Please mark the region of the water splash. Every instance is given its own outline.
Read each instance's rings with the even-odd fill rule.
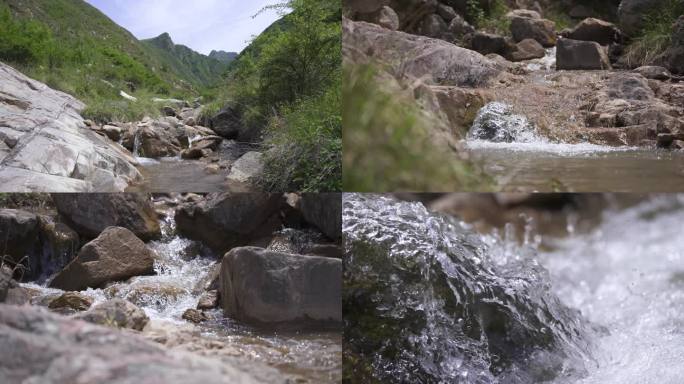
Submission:
[[[480,109],[467,136],[468,140],[484,140],[492,142],[538,142],[542,140],[537,133],[535,127],[525,116],[514,114],[513,109],[510,105],[500,102],[490,102]]]
[[[578,314],[562,305],[550,292],[547,272],[537,263],[533,237],[528,245],[519,248],[507,235],[503,238],[475,234],[468,226],[448,217],[428,212],[422,204],[401,202],[374,195],[344,194],[343,231],[345,238],[345,290],[343,300],[348,368],[356,372],[372,371],[375,378],[388,382],[523,383],[546,381],[584,372],[586,364],[590,364],[587,326]]]

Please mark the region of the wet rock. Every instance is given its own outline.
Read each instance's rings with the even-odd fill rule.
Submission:
[[[24,211],[12,209],[0,209],[0,234],[2,241],[2,253],[0,256],[4,256],[3,262],[10,262],[15,265],[21,262],[24,257],[35,258],[39,255],[41,250],[40,243],[37,241],[40,234],[40,225],[38,216],[32,213]]]
[[[29,303],[33,297],[39,294],[38,290],[23,287],[16,281],[12,279],[14,270],[7,265],[0,263],[0,303],[19,305],[23,305]]]
[[[329,238],[333,240],[337,240],[341,238],[341,223],[342,197],[340,193],[305,193],[301,194],[300,209],[306,221],[312,224],[318,228]]]
[[[515,17],[511,19],[510,30],[515,41],[518,42],[530,38],[535,40],[545,47],[553,47],[556,43],[555,22],[545,19],[535,19],[527,17]]]
[[[212,309],[218,307],[219,301],[218,294],[218,290],[209,290],[201,295],[197,305],[197,310],[207,310]]]
[[[144,194],[124,193],[120,194],[53,194],[52,198],[62,219],[73,229],[86,238],[93,238],[97,236],[107,227],[114,226],[127,228],[137,236],[145,241],[158,238],[161,234],[159,222],[149,196]]]
[[[477,113],[487,102],[492,101],[493,97],[489,92],[483,90],[457,87],[439,86],[431,86],[428,91],[435,97],[436,101],[437,112],[443,112],[446,116],[452,131],[449,134],[460,139],[465,137],[473,122]],[[501,59],[507,62],[504,58]]]
[[[339,304],[341,299],[341,282],[342,260],[315,256],[306,256],[273,252],[254,247],[242,247],[233,249],[224,256],[221,269],[220,284],[221,305],[226,315],[244,321],[258,324],[279,323],[299,323],[309,321],[328,323],[337,323],[342,321],[342,312]]]
[[[587,18],[575,26],[574,28],[564,35],[564,37],[575,40],[588,41],[593,41],[605,46],[610,44],[622,42],[621,33],[614,24],[599,19],[591,18]]]
[[[662,148],[669,148],[673,143],[675,139],[674,135],[670,133],[660,133],[657,135],[656,144],[657,142],[657,147]]]
[[[186,289],[173,282],[154,282],[142,280],[136,280],[127,285],[113,285],[105,290],[109,296],[113,296],[122,297],[134,304],[143,307],[152,307],[162,311],[171,303],[176,302],[189,293]]]
[[[622,0],[618,9],[618,15],[620,27],[623,32],[629,36],[636,36],[641,31],[645,21],[644,17],[648,14],[650,10],[655,9],[663,4],[665,0]]]
[[[83,246],[76,258],[60,272],[56,275],[49,285],[50,287],[73,291],[83,290],[89,287],[96,288],[108,282],[123,280],[133,276],[150,274],[154,272],[153,264],[155,256],[153,251],[148,247],[128,229],[120,227],[108,227],[95,239]]]
[[[32,307],[21,307],[2,305],[0,309],[0,339],[4,340],[0,351],[0,370],[5,383],[37,383],[68,384],[78,382],[100,382],[105,381],[123,384],[146,383],[176,384],[198,382],[209,384],[233,384],[280,383],[285,384],[286,380],[273,368],[257,363],[226,357],[220,360],[207,358],[194,354],[171,350],[132,334],[57,315]]]
[[[278,212],[282,196],[278,194],[258,193],[243,194],[239,193],[209,194],[205,200],[194,203],[185,204],[176,211],[175,218],[178,232],[188,238],[201,241],[217,252],[223,254],[231,248],[237,246],[247,244],[250,239],[260,237],[260,231],[270,232],[280,224],[270,223],[270,219]]]
[[[232,165],[231,170],[226,179],[241,183],[251,183],[257,180],[263,171],[263,154],[255,151],[250,151],[242,156]]]
[[[0,151],[0,183],[4,192],[86,192],[90,191],[111,192],[121,192],[131,183],[142,177],[135,167],[136,160],[115,144],[88,128],[79,113],[85,105],[68,95],[51,89],[45,85],[27,77],[5,64],[0,63],[0,78],[3,94],[0,100],[0,140],[6,148]]]
[[[182,318],[193,323],[197,324],[208,320],[208,318],[202,311],[195,309],[188,309],[182,314]]]
[[[556,61],[556,69],[561,70],[592,70],[611,69],[610,62],[605,48],[595,42],[575,40],[563,38],[557,42]]]
[[[127,301],[122,299],[112,299],[99,304],[86,312],[79,314],[73,317],[87,322],[117,328],[126,328],[141,331],[149,321],[149,318],[142,309]]]
[[[10,268],[4,265],[0,264],[0,303],[4,303],[7,297],[7,294],[12,282],[13,272]]]
[[[536,40],[532,39],[525,39],[515,44],[515,50],[509,54],[512,61],[520,61],[533,59],[537,58],[541,58],[545,56],[545,51],[541,44],[539,44]]]
[[[312,255],[342,259],[343,253],[343,249],[339,246],[335,244],[314,244],[309,247],[305,248],[302,253],[306,255]]]
[[[93,303],[93,299],[78,292],[66,292],[48,303],[48,308],[55,312],[62,314],[71,314],[88,310]]]
[[[569,367],[559,364],[557,369],[542,369],[533,356],[543,355],[544,367],[551,361],[571,362],[572,369],[583,370],[582,358],[589,350],[585,337],[589,334],[580,314],[564,306],[550,290],[543,270],[529,268],[532,251],[519,250],[509,265],[496,265],[487,255],[496,251],[482,241],[482,237],[454,219],[430,212],[419,204],[398,202],[378,196],[345,193],[344,209],[345,259],[343,299],[345,354],[351,353],[357,359],[344,361],[372,370],[373,379],[388,383],[403,383],[402,378],[409,377],[411,382],[460,382],[465,373],[478,372],[473,378],[482,383],[509,382],[534,383],[559,377]],[[506,375],[508,369],[516,373]]]
[[[471,43],[472,49],[484,55],[492,53],[496,53],[504,56],[508,50],[508,45],[505,38],[502,36],[478,31],[472,36]]]
[[[530,142],[537,139],[536,131],[534,125],[527,120],[527,118],[521,115],[514,114],[512,107],[506,104],[498,102],[491,102],[484,106],[478,113],[468,134],[468,139],[473,140],[484,140],[494,142]]]
[[[669,148],[673,150],[684,150],[684,140],[674,140],[670,146]]]
[[[454,45],[445,41],[386,29],[372,24],[361,22],[356,22],[343,18],[343,51],[345,60],[360,64],[375,60],[392,68],[410,77],[424,79],[429,83],[448,85],[472,86],[485,84],[499,73],[494,64],[478,53]]]

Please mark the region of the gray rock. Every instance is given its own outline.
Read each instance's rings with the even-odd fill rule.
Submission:
[[[42,249],[39,239],[40,233],[40,224],[38,216],[32,213],[20,210],[12,209],[0,209],[0,237],[2,240],[2,251],[0,255],[8,259],[4,260],[16,264],[20,262],[25,255],[31,258],[37,257]]]
[[[424,17],[419,24],[416,33],[420,35],[435,38],[442,38],[447,31],[448,25],[443,18],[436,14],[431,14]]]
[[[286,379],[271,367],[255,362],[226,357],[221,360],[203,357],[192,353],[170,350],[136,335],[53,314],[35,307],[21,307],[0,305],[0,338],[3,342],[0,346],[0,383],[34,383],[67,384],[78,382],[106,382],[122,384],[157,383],[174,384],[189,383],[226,384],[286,383]]]
[[[632,70],[635,72],[648,79],[663,80],[667,80],[672,78],[672,74],[665,68],[660,66],[642,66]]]
[[[94,132],[86,126],[79,112],[85,107],[83,103],[64,93],[53,90],[45,85],[27,77],[7,65],[0,63],[0,138],[9,149],[0,160],[0,190],[6,192],[61,191],[65,192],[86,191],[121,192],[132,182],[142,177],[135,167],[137,161],[119,146]]]
[[[131,231],[138,237],[144,240],[157,239],[161,234],[159,221],[149,195],[132,193],[123,193],[121,194],[52,194],[53,201],[62,219],[72,228],[86,238],[91,239],[97,236],[106,228],[112,226],[124,227]]]
[[[303,193],[301,197],[300,208],[306,221],[314,225],[318,228],[327,236],[333,240],[337,240],[341,238],[341,229],[342,197],[340,193]]]
[[[525,17],[513,17],[511,20],[510,30],[515,41],[519,42],[525,39],[530,38],[535,40],[545,47],[553,47],[556,43],[555,23],[546,19],[536,19]]]
[[[537,58],[541,58],[545,56],[545,51],[543,47],[536,40],[532,39],[525,39],[515,44],[515,49],[510,55],[510,59],[513,61],[520,61],[533,59]]]
[[[124,280],[133,276],[150,274],[154,273],[154,252],[150,249],[128,229],[120,227],[108,227],[95,239],[83,246],[77,257],[53,278],[49,285],[50,287],[73,291],[80,291],[89,287],[97,288],[108,282]]]
[[[506,18],[511,20],[516,17],[519,17],[535,19],[541,19],[541,15],[536,11],[528,9],[516,9],[509,12],[505,15]]]
[[[478,31],[472,36],[471,45],[472,49],[484,55],[494,53],[502,55],[506,55],[508,46],[506,40],[503,36]]]
[[[62,314],[72,314],[76,312],[87,311],[93,303],[93,299],[78,292],[66,292],[49,302],[48,308],[55,312]]]
[[[393,70],[414,78],[421,78],[428,82],[446,85],[473,86],[485,84],[500,73],[495,64],[476,52],[456,46],[446,41],[389,30],[375,25],[363,22],[356,22],[343,18],[343,51],[345,60],[360,64],[375,61],[388,66]]]
[[[271,222],[272,217],[277,213],[282,199],[282,195],[265,193],[222,193],[208,195],[206,199],[198,202],[187,203],[177,209],[175,215],[178,232],[188,238],[201,241],[221,255],[233,247],[247,244],[253,238],[259,238],[264,233],[269,234],[281,224]]]
[[[112,140],[117,142],[122,138],[123,130],[122,128],[114,125],[103,125],[102,130],[106,136]]]
[[[85,312],[75,315],[74,318],[86,321],[90,323],[108,326],[110,327],[131,329],[141,331],[149,321],[149,318],[142,309],[130,302],[122,299],[116,298],[98,304]]]
[[[460,41],[467,35],[475,32],[475,30],[464,18],[458,15],[451,20],[448,28],[448,32],[450,35],[451,40]]]
[[[362,13],[369,13],[374,12],[389,4],[389,0],[344,0],[344,5],[350,9],[355,12]]]
[[[220,280],[222,309],[226,315],[243,321],[259,324],[280,323],[293,323],[301,324],[306,321],[338,323],[342,321],[341,301],[342,275],[342,264],[340,259],[279,253],[253,247],[242,247],[233,249],[223,257]]]
[[[163,112],[165,116],[177,116],[176,110],[172,107],[168,106],[164,106],[163,108],[162,106],[162,112]]]
[[[619,42],[622,40],[621,33],[614,24],[599,19],[591,18],[587,18],[579,23],[564,36],[570,39],[586,41],[593,41],[603,45],[607,45]]]
[[[558,40],[556,55],[556,69],[561,70],[590,70],[611,69],[610,62],[605,48],[595,42],[575,40],[563,38]]]
[[[647,79],[641,75],[636,73],[615,73],[608,81],[608,86],[607,88],[608,96],[613,99],[636,100],[649,100],[655,97],[653,90],[649,86]]]
[[[359,15],[359,19],[365,21],[370,22],[391,30],[395,30],[399,29],[399,17],[395,11],[391,7],[387,6],[383,6],[383,7],[372,13]]]
[[[263,171],[263,154],[259,152],[251,151],[242,156],[232,165],[231,170],[227,178],[229,180],[241,183],[251,183],[256,180],[256,178],[260,176]]]
[[[205,292],[201,295],[197,305],[197,309],[202,310],[206,310],[216,308],[218,305],[218,290],[210,290]]]
[[[192,309],[188,309],[182,314],[182,318],[193,323],[197,324],[208,320],[208,318],[205,313],[199,310],[195,309],[190,308]]]
[[[210,128],[218,135],[224,138],[242,141],[249,141],[259,138],[260,132],[248,129],[243,122],[241,112],[236,108],[231,106],[227,106],[210,119]]]
[[[457,12],[450,6],[445,4],[441,3],[437,5],[437,11],[438,15],[448,23],[450,23],[454,18],[458,16]]]

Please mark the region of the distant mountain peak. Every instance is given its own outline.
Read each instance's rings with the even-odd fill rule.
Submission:
[[[231,62],[237,58],[238,54],[239,53],[233,52],[228,52],[220,50],[212,50],[210,54],[209,53],[209,57],[225,63],[227,63]]]
[[[167,32],[165,32],[154,38],[150,39],[153,43],[161,48],[167,49],[168,50],[172,50],[175,46],[175,44],[171,38],[170,34]]]

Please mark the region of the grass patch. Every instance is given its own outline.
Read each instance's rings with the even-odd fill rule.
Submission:
[[[670,45],[672,36],[672,25],[680,15],[684,14],[684,2],[680,0],[665,0],[661,7],[650,12],[644,16],[644,26],[638,36],[634,38],[625,51],[624,59],[629,67],[636,67],[653,64],[656,60]]]
[[[345,191],[355,191],[359,192],[416,191],[490,190],[493,182],[476,169],[472,164],[460,160],[455,153],[441,150],[433,145],[428,134],[432,123],[421,111],[413,99],[382,90],[383,85],[375,79],[377,71],[368,65],[344,69],[342,117],[344,122],[343,186]]]
[[[479,0],[467,0],[467,15],[475,28],[484,30],[489,33],[499,34],[505,36],[510,34],[510,20],[504,16],[510,11],[510,10],[503,0],[494,0],[490,5],[486,11],[481,6]]]

